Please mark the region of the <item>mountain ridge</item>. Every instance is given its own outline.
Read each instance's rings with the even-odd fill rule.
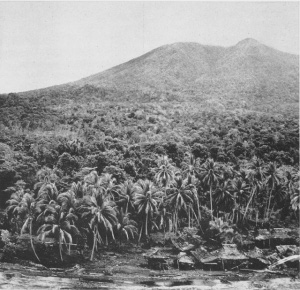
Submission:
[[[194,42],[178,42],[161,46],[140,56],[106,70],[70,83],[33,91],[23,92],[22,96],[34,95],[39,96],[51,95],[69,99],[75,98],[82,101],[87,97],[103,98],[108,101],[133,101],[146,102],[167,100],[168,101],[193,101],[202,102],[206,100],[213,100],[221,103],[226,107],[229,103],[233,106],[240,106],[244,101],[252,108],[254,104],[259,103],[263,105],[272,102],[292,104],[298,103],[299,95],[299,56],[279,51],[263,44],[254,39],[247,38],[232,46],[227,47],[204,45]]]

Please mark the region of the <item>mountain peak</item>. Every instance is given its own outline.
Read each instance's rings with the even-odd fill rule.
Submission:
[[[247,38],[243,40],[239,42],[238,42],[236,46],[257,46],[262,45],[261,43],[256,40],[252,38]]]

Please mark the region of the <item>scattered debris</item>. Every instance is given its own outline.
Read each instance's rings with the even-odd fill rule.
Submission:
[[[256,247],[254,249],[246,253],[249,259],[249,266],[252,268],[261,269],[266,267],[270,265],[272,263],[264,256],[266,256],[265,251]]]
[[[294,255],[292,256],[291,256],[281,259],[270,266],[269,265],[269,269],[272,269],[280,265],[282,265],[288,262],[296,262],[298,265],[299,268],[300,256],[300,255]]]
[[[300,248],[295,245],[278,245],[280,246],[276,246],[276,248],[279,254],[283,256],[284,257],[294,255],[299,255],[300,253]]]

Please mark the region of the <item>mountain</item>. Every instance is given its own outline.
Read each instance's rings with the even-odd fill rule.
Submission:
[[[107,100],[128,101],[149,101],[162,100],[175,101],[189,100],[199,102],[213,100],[220,102],[225,106],[247,106],[251,108],[262,108],[262,105],[273,106],[275,101],[282,106],[294,107],[299,97],[299,56],[282,52],[262,44],[254,39],[245,39],[234,46],[228,47],[209,46],[196,43],[176,43],[162,46],[127,62],[107,70],[68,84],[24,93],[23,95],[43,96],[49,93],[53,96],[82,99],[89,97],[103,98]]]

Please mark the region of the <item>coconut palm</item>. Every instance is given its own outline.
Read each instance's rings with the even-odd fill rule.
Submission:
[[[137,206],[138,214],[139,215],[145,220],[145,224],[141,226],[140,234],[139,239],[140,240],[144,226],[146,237],[148,234],[148,221],[150,221],[157,209],[158,202],[160,201],[162,196],[162,192],[157,189],[151,181],[147,180],[143,181],[144,180],[139,180],[136,185],[135,190],[136,194],[135,195],[135,200],[134,204]]]
[[[57,173],[57,168],[51,169],[47,167],[45,167],[43,168],[37,172],[37,174],[38,182],[34,185],[34,189],[39,189],[45,185],[43,184],[54,183],[58,182],[59,177],[58,177]]]
[[[300,198],[299,191],[300,193],[300,188],[299,188],[295,189],[295,190],[291,196],[291,205],[293,210],[296,211],[300,209]]]
[[[159,158],[157,162],[159,167],[155,177],[156,182],[161,184],[165,189],[166,191],[166,188],[169,184],[174,178],[174,167],[170,162],[171,160],[165,155],[160,157]]]
[[[266,182],[269,187],[269,195],[268,204],[265,216],[266,216],[267,219],[270,215],[270,208],[272,195],[274,190],[276,186],[280,184],[281,177],[280,176],[278,172],[277,166],[275,162],[271,162],[268,166],[266,173]]]
[[[61,261],[63,261],[62,253],[63,245],[69,245],[69,253],[70,251],[70,246],[73,242],[72,235],[78,235],[79,233],[78,228],[74,225],[74,221],[78,218],[72,211],[65,212],[63,208],[58,205],[52,207],[48,207],[45,216],[44,223],[38,230],[39,237],[44,241],[45,237],[50,236],[54,237],[58,242]]]
[[[233,208],[234,208],[234,204],[235,205],[233,196],[230,191],[231,190],[230,183],[227,179],[226,181],[220,182],[216,188],[214,195],[215,202],[219,209],[220,209],[227,212]]]
[[[263,161],[255,156],[255,158],[254,156],[250,165],[250,169],[252,170],[252,178],[254,178],[258,183],[262,183],[264,181],[266,173],[266,170],[265,170]]]
[[[122,236],[124,236],[128,242],[129,238],[130,240],[130,235],[134,240],[134,236],[137,235],[137,226],[136,222],[130,219],[130,214],[123,211],[122,207],[117,213],[117,223],[116,228],[118,233],[119,239],[120,244],[121,244]]]
[[[79,205],[79,201],[76,197],[74,191],[70,190],[66,192],[64,192],[59,194],[57,198],[58,203],[60,204],[65,211],[69,211],[71,209],[75,210],[75,208]]]
[[[22,201],[24,194],[25,194],[23,189],[21,189],[17,191],[13,193],[12,193],[10,198],[6,203],[8,204],[8,208],[7,206],[6,210],[8,213],[12,213],[15,217],[19,214],[19,210],[20,210],[22,205]]]
[[[24,216],[25,216],[25,220],[21,230],[21,236],[27,230],[25,229],[29,229],[31,247],[37,259],[40,261],[39,257],[37,255],[33,245],[32,232],[33,222],[36,218],[37,214],[40,213],[41,210],[39,205],[33,197],[33,196],[28,193],[26,193],[23,197],[22,199],[21,206],[19,209],[19,213]]]
[[[260,175],[257,175],[257,172],[253,171],[252,171],[248,174],[249,186],[250,196],[249,196],[245,210],[243,218],[244,220],[246,216],[250,206],[251,202],[253,202],[255,196],[257,196],[264,188],[264,183],[262,183]]]
[[[214,159],[207,159],[205,163],[202,165],[201,170],[203,172],[203,176],[202,179],[203,183],[209,186],[210,197],[211,215],[211,219],[213,219],[213,210],[212,195],[212,191],[213,187],[217,184],[219,176],[218,171],[217,173],[217,168],[216,163],[212,160]]]
[[[188,153],[188,162],[183,162],[182,166],[183,172],[182,170],[183,175],[185,178],[189,178],[194,179],[199,172],[200,170],[199,163],[196,159],[194,155],[192,153]]]
[[[182,176],[177,176],[172,184],[173,186],[168,190],[168,194],[166,200],[169,203],[173,210],[173,219],[174,229],[176,232],[179,224],[179,214],[181,210],[184,210],[188,216],[188,222],[190,226],[190,210],[192,209],[193,201],[193,195],[192,191],[193,187],[190,185],[188,185],[183,181]]]
[[[100,179],[101,189],[104,195],[104,197],[110,200],[114,200],[114,196],[117,195],[118,186],[116,186],[116,179],[112,177],[112,174],[106,173],[102,175]]]
[[[89,226],[93,233],[93,246],[90,260],[93,260],[95,250],[97,250],[97,245],[103,243],[102,238],[100,234],[100,228],[101,226],[104,230],[107,238],[107,233],[110,232],[114,240],[113,227],[117,222],[116,213],[113,207],[114,203],[108,200],[105,200],[103,194],[99,191],[95,191],[92,196],[88,195],[83,198],[83,201],[79,209],[82,218],[87,218],[89,221]]]
[[[234,203],[234,209],[232,215],[232,221],[234,220],[236,211],[238,214],[239,212],[239,208],[244,206],[245,205],[246,205],[248,194],[249,196],[250,189],[249,185],[240,177],[236,178],[231,181],[231,189],[233,197]],[[236,221],[238,221],[238,217],[239,215],[236,216]]]
[[[157,212],[157,216],[159,219],[158,226],[161,230],[162,227],[164,234],[164,242],[165,240],[166,232],[166,228],[168,225],[169,231],[171,231],[172,225],[172,216],[170,206],[167,202],[163,200],[159,203]]]
[[[130,180],[128,181],[126,181],[122,184],[118,186],[117,193],[117,198],[116,204],[119,206],[124,208],[126,214],[128,211],[129,210],[134,210],[135,194],[135,187],[134,183]]]
[[[83,182],[79,181],[77,183],[73,182],[71,186],[70,191],[72,191],[74,194],[76,198],[76,199],[80,199],[87,194],[87,188]]]
[[[42,199],[48,202],[49,204],[52,200],[55,201],[58,195],[58,191],[54,182],[51,181],[48,176],[45,176],[43,181],[42,183],[38,185],[39,187],[37,198],[41,200]],[[36,189],[37,188],[37,183],[34,188]]]

